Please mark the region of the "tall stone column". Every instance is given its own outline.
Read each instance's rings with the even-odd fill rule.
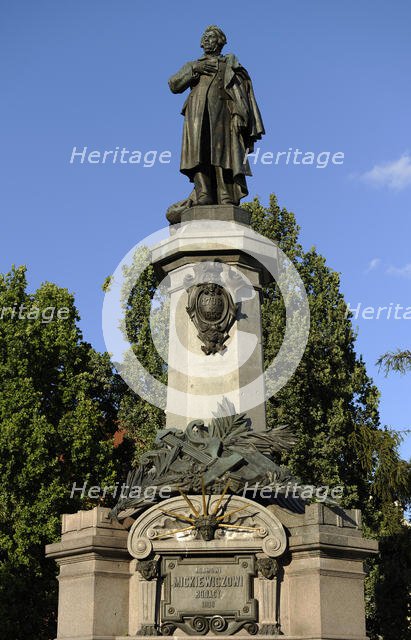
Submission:
[[[194,207],[185,214],[177,231],[152,251],[152,260],[161,279],[168,276],[167,286],[169,295],[168,393],[167,426],[183,428],[193,419],[210,419],[224,396],[233,403],[238,413],[246,412],[255,431],[266,430],[264,393],[261,315],[261,288],[273,279],[271,273],[277,269],[277,254],[273,244],[252,231],[249,225],[249,213],[237,207],[225,205]],[[200,283],[220,282],[236,307],[234,319],[222,351],[206,354],[207,344],[196,325],[195,310],[190,316],[187,310],[190,300],[190,290],[200,278]],[[214,280],[209,274],[199,276],[204,262],[209,263],[218,261],[220,276]],[[259,261],[262,256],[269,268]]]

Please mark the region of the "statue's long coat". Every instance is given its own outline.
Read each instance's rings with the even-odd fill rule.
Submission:
[[[254,144],[265,132],[259,109],[254,94],[251,80],[247,72],[240,64],[233,54],[218,56],[218,71],[212,75],[196,75],[193,70],[193,62],[186,63],[168,82],[172,93],[181,93],[191,87],[190,93],[183,106],[184,123],[180,170],[192,180],[201,165],[206,166],[213,165],[231,171],[236,184],[241,192],[239,198],[247,194],[245,175],[251,175],[248,161],[244,162],[247,149],[252,153]],[[240,117],[243,127],[240,134],[235,133],[232,126],[232,117],[235,113]]]

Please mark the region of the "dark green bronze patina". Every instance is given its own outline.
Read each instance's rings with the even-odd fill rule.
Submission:
[[[169,429],[159,431],[156,442],[157,448],[144,454],[141,458],[139,466],[128,474],[126,483],[128,495],[121,499],[113,510],[112,515],[120,519],[130,516],[153,501],[151,493],[149,500],[143,496],[146,489],[155,489],[157,495],[160,489],[166,488],[175,493],[182,491],[186,493],[199,494],[205,486],[208,493],[219,494],[229,479],[231,491],[236,492],[249,485],[273,486],[286,486],[288,482],[300,486],[300,481],[292,475],[286,467],[278,465],[274,460],[275,454],[292,447],[295,441],[295,436],[287,426],[281,426],[266,432],[253,432],[245,415],[229,415],[231,408],[224,398],[219,407],[219,414],[206,426],[202,420],[192,421],[185,430]],[[137,486],[140,490],[137,497],[132,497],[132,492]]]
[[[188,198],[172,205],[167,212],[167,218],[172,223],[180,222],[182,211],[194,205],[225,204],[239,205],[240,199],[248,194],[245,177],[251,173],[246,154],[253,151],[254,144],[265,132],[250,77],[235,55],[221,53],[226,41],[226,36],[219,27],[212,25],[206,29],[200,41],[205,54],[197,60],[188,62],[168,81],[172,93],[181,93],[190,88],[190,92],[183,106],[184,123],[180,170],[194,183],[194,188]]]

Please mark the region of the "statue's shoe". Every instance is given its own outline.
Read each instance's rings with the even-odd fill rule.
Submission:
[[[207,194],[203,194],[199,196],[194,204],[194,205],[199,206],[203,206],[208,205],[215,204],[212,197]]]
[[[185,210],[191,206],[189,199],[185,199],[173,204],[168,208],[166,213],[166,217],[168,221],[171,225],[177,224],[181,222],[181,215]]]
[[[195,190],[193,190],[187,198],[179,201],[169,206],[166,213],[166,217],[171,225],[178,224],[181,222],[181,216],[184,211],[189,208],[193,206],[195,197]]]

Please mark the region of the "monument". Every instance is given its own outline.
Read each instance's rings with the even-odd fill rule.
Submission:
[[[227,38],[220,28],[211,25],[202,36],[203,57],[185,64],[168,82],[174,94],[191,89],[183,108],[184,119],[181,170],[195,186],[188,198],[170,206],[166,216],[171,224],[170,236],[152,248],[151,257],[159,278],[166,278],[169,297],[168,394],[164,429],[158,433],[155,448],[142,456],[138,467],[131,469],[126,482],[128,489],[112,510],[102,507],[63,516],[61,541],[47,546],[47,555],[60,566],[59,585],[58,640],[123,640],[148,636],[264,638],[268,640],[281,636],[288,640],[366,640],[362,560],[377,551],[377,543],[362,537],[360,511],[341,509],[337,504],[307,501],[308,486],[277,461],[278,454],[293,447],[296,437],[291,426],[266,427],[263,352],[261,330],[261,290],[280,270],[278,254],[272,243],[251,231],[249,213],[238,205],[247,192],[246,177],[250,173],[245,154],[265,132],[249,75],[234,55],[221,53]]]
[[[180,170],[194,183],[194,188],[188,198],[170,207],[167,213],[168,220],[172,223],[178,223],[185,208],[204,205],[238,205],[241,199],[248,194],[245,176],[251,174],[246,152],[252,152],[255,141],[261,138],[264,133],[264,128],[249,75],[233,54],[222,55],[222,50],[226,42],[226,36],[219,27],[212,25],[205,30],[201,40],[204,56],[194,61],[186,63],[168,82],[172,93],[181,93],[190,88],[190,93],[183,106],[184,123]]]

